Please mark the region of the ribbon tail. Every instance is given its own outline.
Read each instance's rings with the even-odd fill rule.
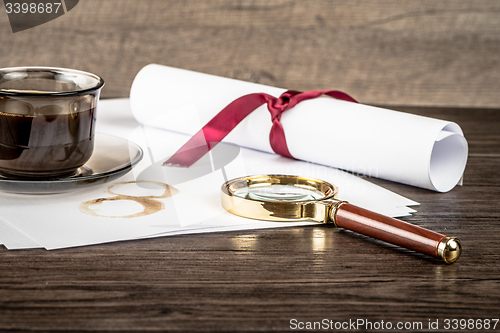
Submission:
[[[190,166],[200,159],[213,148],[210,143],[206,139],[202,129],[200,130],[173,155],[167,161],[162,164],[165,166],[186,167]]]
[[[167,166],[172,166],[189,167],[195,163],[227,136],[243,119],[260,106],[266,103],[269,99],[274,97],[264,93],[255,93],[243,96],[233,101],[222,110],[213,118],[171,157],[162,165]]]
[[[286,141],[286,139],[283,127],[279,121],[275,120],[271,129],[269,139],[270,137],[270,143],[272,148],[274,152],[285,157],[294,158],[289,151]]]
[[[357,103],[359,102],[349,95],[343,92],[335,90],[330,90],[332,91],[328,91],[324,92],[324,94],[337,99],[352,102]]]

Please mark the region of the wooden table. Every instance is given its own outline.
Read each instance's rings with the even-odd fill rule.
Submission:
[[[360,329],[381,328],[391,323],[393,330],[399,323],[428,331],[429,323],[438,321],[440,331],[445,331],[446,318],[453,329],[453,319],[473,319],[491,319],[500,318],[500,211],[498,203],[500,195],[500,110],[474,109],[414,108],[402,107],[397,109],[458,122],[462,126],[470,146],[469,159],[464,178],[464,185],[444,194],[375,179],[370,180],[422,203],[416,214],[403,220],[452,236],[460,237],[463,247],[462,257],[452,265],[337,228],[321,226],[180,236],[117,243],[53,251],[37,250],[10,251],[0,247],[0,331],[161,331],[289,331],[302,323],[322,321],[333,327],[363,320],[365,324]]]

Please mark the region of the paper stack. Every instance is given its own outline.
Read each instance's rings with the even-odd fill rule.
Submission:
[[[170,197],[153,199],[162,203],[165,208],[153,214],[134,218],[123,217],[142,211],[144,207],[132,200],[107,201],[99,206],[91,207],[97,216],[90,215],[81,210],[82,203],[105,198],[113,198],[119,195],[131,197],[160,197],[164,190],[162,186],[141,187],[134,183],[136,177],[154,163],[172,155],[190,137],[175,132],[145,127],[135,120],[128,99],[100,101],[97,131],[121,137],[139,144],[145,152],[145,158],[126,176],[112,183],[86,188],[76,192],[48,195],[32,195],[0,194],[0,243],[11,249],[36,248],[53,249],[151,237],[233,230],[246,230],[299,225],[295,223],[272,223],[241,218],[225,212],[220,205],[220,185],[228,178],[264,173],[298,174],[322,179],[335,184],[340,188],[340,197],[354,204],[394,217],[407,215],[415,211],[409,207],[418,203],[389,191],[353,175],[330,167],[294,160],[263,152],[242,148],[237,157],[224,167],[224,171],[218,169],[204,176],[173,186],[175,194]]]

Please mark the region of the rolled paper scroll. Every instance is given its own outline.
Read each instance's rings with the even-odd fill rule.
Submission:
[[[324,96],[302,102],[282,114],[281,121],[289,150],[292,156],[298,159],[441,192],[447,192],[460,182],[466,165],[468,147],[462,131],[456,123],[350,102]],[[277,97],[287,90],[278,88],[153,64],[145,67],[138,73],[132,86],[130,97],[132,110],[137,120],[143,124],[163,129],[192,135],[230,103],[241,96],[253,93],[266,93]],[[271,117],[266,105],[262,105],[243,120],[224,140],[245,147],[273,153],[269,140],[269,133],[272,125]]]

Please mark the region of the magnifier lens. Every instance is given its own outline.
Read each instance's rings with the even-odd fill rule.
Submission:
[[[263,201],[295,201],[318,200],[325,198],[325,194],[316,189],[300,187],[293,184],[289,184],[285,185],[281,184],[271,184],[267,186],[263,186],[245,187],[237,190],[232,194],[242,198]]]

